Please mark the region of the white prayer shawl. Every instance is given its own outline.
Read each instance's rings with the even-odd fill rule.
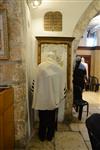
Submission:
[[[37,110],[51,110],[55,108],[59,107],[60,101],[62,101],[64,97],[64,90],[65,86],[64,73],[63,69],[54,61],[48,60],[48,61],[41,63],[38,67],[36,75],[35,83],[35,87],[33,99],[32,108],[36,109]]]
[[[85,61],[84,57],[81,58],[81,63],[85,66],[86,72],[86,76],[88,80],[88,65],[89,64],[85,63]]]
[[[88,64],[83,62],[81,62],[85,67],[86,71],[86,76],[88,80]]]

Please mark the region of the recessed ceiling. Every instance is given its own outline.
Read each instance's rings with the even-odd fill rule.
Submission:
[[[94,31],[100,30],[100,15],[98,15],[92,19],[89,24],[87,28],[87,30],[91,30],[91,32],[96,32]]]

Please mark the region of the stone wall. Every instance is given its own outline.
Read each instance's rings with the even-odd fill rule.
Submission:
[[[67,97],[66,96],[65,106],[65,110],[64,121],[68,123],[70,123],[72,120],[72,109],[73,101],[73,97],[72,90],[68,90],[66,95]]]
[[[14,89],[14,114],[15,132],[15,146],[18,147],[24,147],[26,143],[27,133],[27,118],[26,99],[26,75],[25,64],[25,60],[22,56],[22,52],[25,50],[23,40],[23,31],[22,12],[22,8],[21,2],[23,1],[17,0],[5,0],[3,4],[3,2],[0,2],[0,7],[5,7],[7,11],[7,18],[8,36],[9,54],[9,59],[7,60],[0,60],[0,85],[8,85],[13,87]]]

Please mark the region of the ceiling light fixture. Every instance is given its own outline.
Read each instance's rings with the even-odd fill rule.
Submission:
[[[32,0],[33,7],[37,7],[41,5],[42,1],[43,0]]]

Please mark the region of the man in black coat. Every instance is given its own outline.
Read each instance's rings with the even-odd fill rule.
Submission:
[[[77,56],[76,59],[75,65],[73,73],[73,98],[74,102],[72,103],[76,103],[78,101],[82,100],[82,94],[84,87],[86,76],[86,70],[85,66],[81,63],[81,57]]]

